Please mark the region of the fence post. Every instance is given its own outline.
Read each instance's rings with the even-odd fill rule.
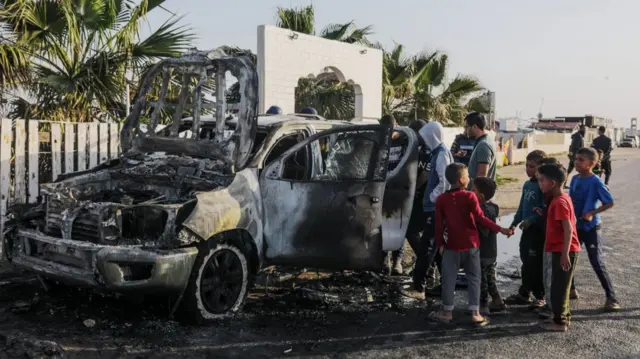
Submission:
[[[40,151],[39,142],[39,121],[31,120],[28,123],[28,160],[29,158],[28,167],[28,203],[36,203],[39,192],[39,155]]]
[[[109,126],[110,126],[109,143],[109,155],[110,159],[117,158],[119,154],[119,125],[116,123],[110,123]]]
[[[99,123],[99,156],[98,163],[102,163],[108,160],[109,136],[109,123]]]
[[[65,143],[64,147],[65,155],[65,168],[64,173],[69,173],[74,172],[75,168],[75,128],[73,123],[65,123]]]
[[[12,130],[12,121],[9,119],[2,119],[0,123],[0,236],[3,232],[7,208],[10,196],[11,174],[11,162]],[[2,246],[0,246],[0,261],[5,257],[2,254]]]
[[[78,123],[77,126],[77,144],[78,162],[77,171],[83,171],[87,169],[87,124]]]
[[[13,203],[26,203],[26,161],[25,154],[27,133],[25,127],[25,120],[15,120],[15,137],[14,160],[14,184]]]
[[[52,157],[51,161],[52,165],[52,181],[56,180],[62,169],[61,139],[61,125],[57,123],[51,123],[50,137]]]

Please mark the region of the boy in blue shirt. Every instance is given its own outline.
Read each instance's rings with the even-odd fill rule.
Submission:
[[[602,180],[592,172],[598,158],[597,152],[591,148],[582,148],[576,153],[575,166],[578,175],[573,177],[570,185],[569,194],[574,204],[579,239],[587,251],[590,262],[606,294],[605,311],[616,311],[620,309],[610,277],[605,266],[601,244],[602,238],[600,234],[601,220],[599,214],[613,207],[614,203],[612,196]],[[572,292],[576,293],[574,283],[572,283]]]
[[[522,235],[520,241],[520,255],[522,263],[521,277],[522,283],[517,293],[506,299],[506,304],[529,304],[531,310],[538,310],[545,306],[543,274],[543,263],[545,236],[545,227],[540,215],[534,209],[544,207],[544,196],[537,181],[536,172],[541,163],[547,156],[545,152],[540,150],[533,150],[526,156],[526,173],[529,178],[523,185],[522,194],[518,209],[510,227],[513,231],[518,225],[522,230]],[[531,299],[532,293],[534,298],[533,303]]]

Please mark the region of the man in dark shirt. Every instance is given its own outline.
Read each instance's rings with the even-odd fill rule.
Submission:
[[[584,140],[585,135],[586,131],[586,126],[580,124],[579,131],[573,134],[571,138],[572,140],[569,149],[569,164],[567,170],[567,180],[569,179],[569,175],[574,168],[574,163],[576,154],[579,149],[585,147]],[[569,188],[568,187],[565,182],[565,188]]]
[[[598,130],[599,136],[594,139],[591,146],[598,151],[602,151],[602,156],[600,159],[600,169],[604,172],[605,178],[605,185],[608,186],[612,171],[611,164],[611,151],[613,150],[612,141],[610,138],[605,135],[606,129],[604,126],[600,126]]]
[[[465,132],[456,136],[453,143],[451,147],[451,152],[454,158],[455,162],[463,163],[468,166],[471,155],[474,149],[475,139],[469,137]]]

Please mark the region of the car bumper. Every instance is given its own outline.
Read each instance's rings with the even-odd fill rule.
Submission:
[[[117,246],[99,245],[88,242],[62,239],[46,235],[35,230],[25,229],[19,230],[13,246],[13,263],[17,266],[49,278],[73,285],[123,292],[129,291],[166,292],[179,292],[187,285],[198,250],[194,247],[165,250],[150,249],[137,246]]]

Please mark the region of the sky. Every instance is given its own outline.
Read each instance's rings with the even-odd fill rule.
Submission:
[[[438,50],[448,54],[450,61],[449,78],[459,73],[475,77],[488,89],[496,92],[496,117],[535,117],[540,110],[544,117],[594,115],[612,119],[616,125],[628,127],[630,117],[640,117],[640,21],[636,18],[640,11],[640,1],[636,0],[540,0],[534,1],[504,0],[314,0],[317,32],[330,23],[343,23],[353,20],[359,26],[373,25],[374,35],[370,37],[390,48],[395,42],[404,44],[409,53]],[[199,49],[210,49],[223,45],[232,45],[256,51],[257,41],[257,27],[262,24],[275,24],[277,7],[309,5],[310,0],[167,0],[163,6],[169,11],[157,10],[149,17],[149,27],[155,28],[172,16],[168,11],[183,16],[182,23],[190,27],[198,36],[196,43]]]

